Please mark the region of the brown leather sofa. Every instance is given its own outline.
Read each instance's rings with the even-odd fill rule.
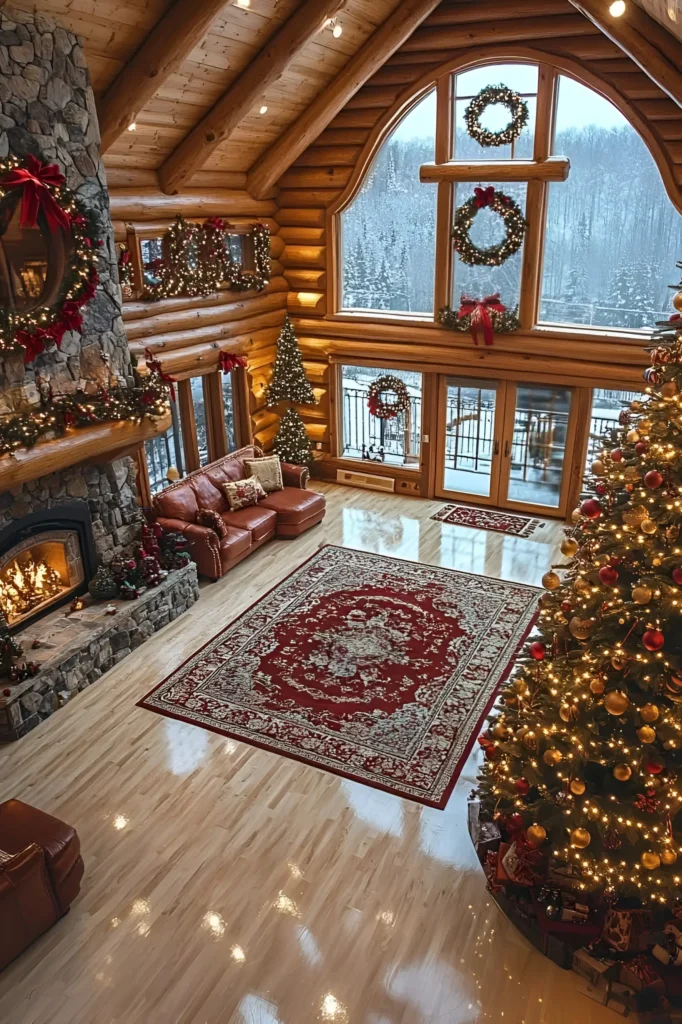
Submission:
[[[84,868],[78,836],[74,829],[60,820],[18,800],[13,799],[0,804],[0,850],[10,858],[0,860],[0,968],[1,970],[66,913],[79,891]]]
[[[244,465],[244,458],[251,459],[262,455],[260,449],[250,446],[234,452],[196,471],[154,496],[153,505],[157,520],[165,529],[181,532],[187,539],[190,552],[200,573],[215,580],[273,537],[294,538],[322,520],[327,510],[323,494],[306,490],[308,469],[282,463],[283,489],[269,494],[255,505],[232,512],[220,487],[222,483],[246,478],[249,474]],[[214,530],[197,524],[196,517],[199,508],[217,511],[227,526],[227,536],[221,539]]]

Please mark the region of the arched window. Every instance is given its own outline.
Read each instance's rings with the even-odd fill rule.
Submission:
[[[522,61],[489,64],[439,78],[437,86],[411,109],[382,145],[358,193],[340,215],[340,310],[412,313],[416,318],[435,317],[443,306],[458,308],[463,294],[476,299],[497,291],[509,310],[519,306],[520,325],[527,330],[539,325],[626,330],[648,328],[668,313],[667,286],[682,251],[682,219],[667,194],[653,156],[630,122],[608,99],[549,65]],[[515,200],[530,222],[523,248],[499,267],[471,266],[460,260],[448,241],[455,210],[473,195],[475,187],[493,185]],[[528,124],[513,146],[485,149],[468,135],[463,111],[482,87],[502,83],[520,94],[529,107]],[[504,233],[499,216],[484,208],[475,218],[470,238],[481,247],[496,243]],[[551,157],[567,158],[571,166],[566,180],[552,180],[537,168]],[[505,108],[489,106],[482,116],[484,126],[497,131],[510,119]],[[505,182],[496,182],[493,168],[486,177],[483,165],[499,161],[517,165],[518,179],[505,170]]]
[[[401,312],[429,313],[433,310],[436,207],[436,186],[419,184],[419,169],[422,163],[434,160],[436,110],[435,95],[432,91],[412,108],[383,144],[358,193],[341,218],[342,285],[341,290],[341,306],[345,309],[379,310]]]

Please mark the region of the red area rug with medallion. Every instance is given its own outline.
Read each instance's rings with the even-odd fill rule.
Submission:
[[[534,620],[538,591],[534,587],[335,546],[325,546],[207,643],[141,701],[139,706],[218,732],[433,807],[444,808],[489,708]]]

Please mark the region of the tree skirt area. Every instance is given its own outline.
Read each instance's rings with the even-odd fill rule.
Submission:
[[[479,508],[456,504],[448,504],[431,516],[432,520],[474,528],[507,533],[522,537],[530,537],[536,529],[544,527],[544,523],[539,519],[513,513]]]
[[[352,779],[437,808],[444,808],[478,731],[534,620],[538,588],[334,546],[325,546],[224,629],[138,703],[141,707],[231,736]]]

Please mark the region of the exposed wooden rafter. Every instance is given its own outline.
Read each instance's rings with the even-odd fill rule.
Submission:
[[[166,194],[175,194],[206,161],[218,146],[227,139],[243,119],[261,99],[266,89],[277,81],[295,57],[320,30],[326,20],[334,16],[344,4],[345,0],[305,0],[242,72],[209,112],[180,144],[159,169],[159,181]]]
[[[639,66],[652,81],[682,108],[682,45],[677,42],[672,35],[666,33],[665,39],[659,37],[664,30],[643,11],[632,3],[627,4],[625,12],[620,18],[609,15],[608,5],[601,0],[570,0],[571,4],[596,26]]]
[[[264,196],[296,159],[314,140],[345,105],[439,4],[441,0],[402,0],[393,13],[370,37],[350,61],[298,119],[255,164],[247,177],[247,189],[255,198]]]
[[[123,68],[98,104],[99,121],[102,143],[102,153],[106,152],[135,119],[139,112],[200,42],[225,5],[227,0],[177,0],[156,25],[130,60]]]

